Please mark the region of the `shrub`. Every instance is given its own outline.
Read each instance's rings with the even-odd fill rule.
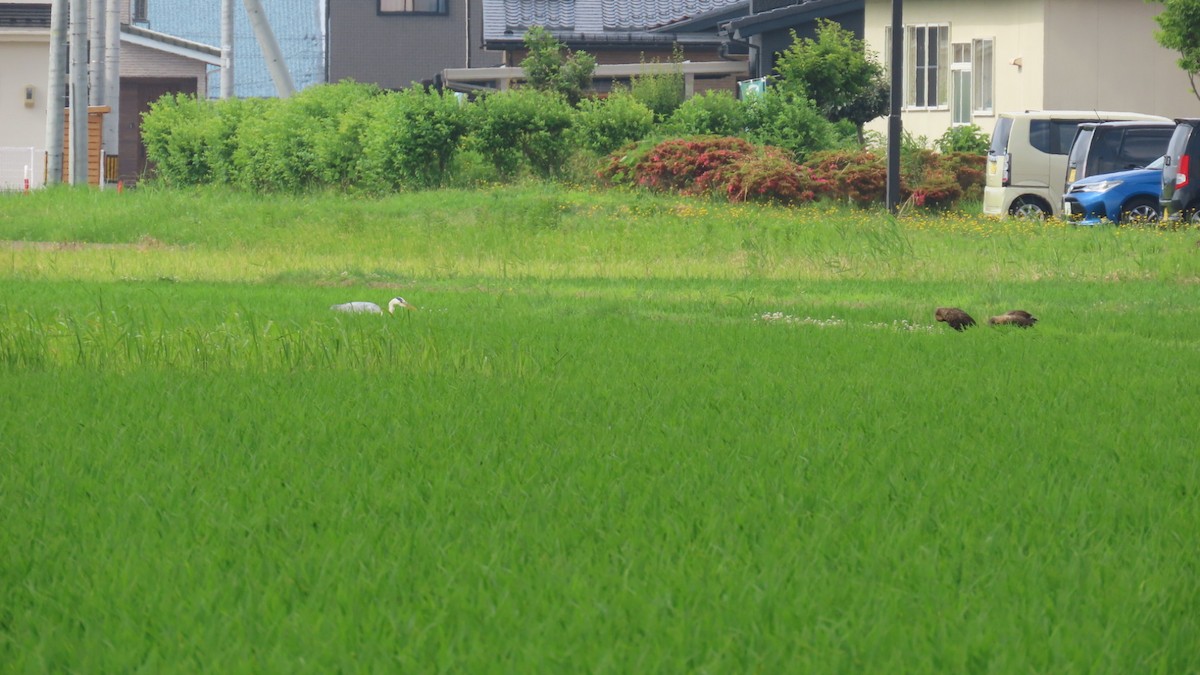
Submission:
[[[646,156],[661,142],[661,138],[648,138],[635,142],[629,143],[610,154],[604,166],[596,172],[596,177],[611,184],[628,187],[635,186],[637,182],[637,167]]]
[[[944,134],[934,142],[939,151],[946,154],[958,152],[980,155],[986,155],[990,146],[990,138],[977,125],[970,124],[949,127]]]
[[[234,157],[239,183],[249,188],[282,191],[295,191],[324,186],[349,184],[361,150],[360,133],[355,125],[343,125],[343,117],[353,108],[379,93],[378,87],[350,82],[314,86],[266,108],[261,116],[248,119],[238,128]]]
[[[975,199],[981,199],[986,179],[985,175],[987,159],[986,155],[973,153],[953,152],[941,156],[941,167],[952,175],[962,190],[962,198]]]
[[[811,170],[793,162],[787,152],[776,148],[766,147],[760,151],[737,162],[724,165],[701,176],[696,185],[697,189],[721,194],[731,202],[760,201],[792,205],[814,201],[818,196],[818,183]]]
[[[836,145],[834,127],[815,108],[810,101],[802,96],[785,92],[772,87],[763,95],[750,98],[746,103],[748,138],[755,143],[783,148],[791,152],[795,161],[802,162],[809,153],[832,148]]]
[[[869,206],[883,203],[886,197],[887,177],[887,171],[884,161],[871,163],[855,164],[844,169],[839,176],[838,185],[842,188],[845,199],[858,206]]]
[[[654,115],[650,109],[627,93],[617,93],[602,99],[587,99],[580,101],[573,125],[575,141],[579,146],[597,153],[609,153],[626,143],[638,140],[649,134],[653,127]]]
[[[745,106],[728,91],[710,90],[685,101],[674,111],[666,125],[670,132],[685,136],[702,135],[735,136],[745,133],[746,121]]]
[[[928,171],[919,183],[915,183],[910,192],[910,196],[914,205],[929,207],[947,207],[962,197],[962,189],[952,173],[939,169]]]
[[[359,171],[363,186],[373,190],[387,190],[405,186],[418,187],[435,187],[443,183],[451,161],[467,128],[466,111],[453,94],[427,90],[421,86],[375,97],[366,108],[361,133],[362,154],[359,160]]]
[[[238,182],[237,169],[234,157],[237,149],[238,130],[245,121],[262,115],[267,108],[279,99],[240,99],[232,98],[215,102],[215,118],[209,121],[205,150],[205,158],[210,167],[210,181],[217,184],[233,185]]]
[[[566,132],[572,123],[572,110],[565,100],[556,94],[524,88],[488,94],[475,102],[468,117],[470,124],[469,143],[489,160],[503,177],[511,177],[523,166],[543,177],[558,174],[571,150],[571,141]]]
[[[571,52],[542,26],[534,26],[527,31],[524,40],[528,54],[519,65],[525,70],[530,86],[539,90],[558,93],[573,105],[579,102],[585,90],[590,87],[596,64],[595,58],[585,52]]]
[[[190,94],[167,94],[152,103],[149,110],[143,114],[141,134],[148,160],[153,163],[157,179],[166,185],[175,186],[203,184],[211,180],[212,173],[207,146],[216,114],[212,103],[198,100]]]
[[[654,112],[656,122],[665,122],[684,100],[684,78],[681,67],[664,73],[646,72],[631,77],[631,95]],[[678,64],[682,62],[682,53],[677,47],[672,56],[672,62]]]
[[[696,191],[696,184],[707,185],[703,180],[706,173],[743,161],[753,155],[753,146],[744,139],[732,137],[713,137],[715,138],[673,139],[659,143],[649,152],[642,156],[634,168],[634,183],[640,186],[658,190],[689,192]]]

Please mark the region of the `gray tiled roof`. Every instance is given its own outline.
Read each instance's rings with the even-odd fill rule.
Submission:
[[[519,40],[528,28],[535,25],[544,26],[552,32],[566,34],[585,39],[602,39],[607,36],[619,36],[626,41],[657,27],[736,5],[746,4],[746,0],[483,0],[484,28],[485,40]]]
[[[644,30],[694,16],[721,8],[735,3],[731,0],[625,0],[613,2],[601,2],[603,24],[604,30]]]

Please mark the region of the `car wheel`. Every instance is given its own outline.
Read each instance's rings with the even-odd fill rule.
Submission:
[[[1200,225],[1200,209],[1196,209],[1191,212],[1188,218],[1188,223],[1195,225]]]
[[[1018,197],[1012,204],[1009,210],[1009,214],[1014,217],[1020,219],[1026,219],[1043,220],[1051,216],[1052,212],[1047,205],[1040,200],[1035,198],[1025,197]]]
[[[1161,216],[1160,207],[1157,201],[1147,198],[1140,198],[1131,201],[1122,207],[1119,223],[1125,224],[1148,223],[1157,222]]]

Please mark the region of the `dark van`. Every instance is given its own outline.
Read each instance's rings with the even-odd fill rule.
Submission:
[[[1082,123],[1077,129],[1068,158],[1064,193],[1069,192],[1071,183],[1086,177],[1103,174],[1144,168],[1152,162],[1165,154],[1175,127],[1175,123],[1136,121],[1115,121],[1100,123]]]
[[[1200,118],[1182,118],[1176,120],[1177,125],[1169,143],[1165,158],[1162,178],[1161,205],[1164,219],[1185,220],[1195,223],[1200,223],[1200,130]]]

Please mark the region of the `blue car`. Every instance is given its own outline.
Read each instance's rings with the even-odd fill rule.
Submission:
[[[1071,184],[1068,193],[1064,196],[1063,211],[1064,217],[1079,224],[1092,225],[1104,223],[1154,222],[1161,217],[1160,197],[1164,158],[1160,157],[1144,168],[1086,177]]]

